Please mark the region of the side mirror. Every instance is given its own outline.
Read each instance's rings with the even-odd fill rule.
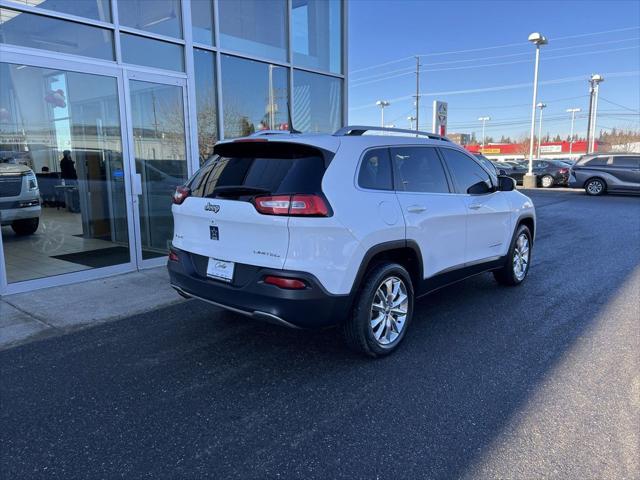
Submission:
[[[498,190],[501,191],[513,191],[516,187],[514,179],[508,176],[504,175],[500,175],[498,178]]]
[[[499,176],[506,176],[507,174],[505,170],[504,169],[500,169],[498,173]]]
[[[470,186],[467,191],[468,194],[476,195],[480,195],[490,193],[491,191],[490,189],[485,181],[480,181]]]

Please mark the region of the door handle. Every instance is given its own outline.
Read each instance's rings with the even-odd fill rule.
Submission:
[[[469,209],[473,210],[477,210],[483,207],[485,205],[479,204],[473,204],[469,206]]]
[[[407,210],[410,213],[420,213],[426,211],[426,207],[425,207],[421,205],[412,205],[408,207]]]

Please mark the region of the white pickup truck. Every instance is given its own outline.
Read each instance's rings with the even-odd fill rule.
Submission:
[[[25,165],[8,163],[0,163],[0,222],[1,226],[10,225],[17,235],[32,235],[38,228],[41,211],[39,190],[37,180],[33,171]]]

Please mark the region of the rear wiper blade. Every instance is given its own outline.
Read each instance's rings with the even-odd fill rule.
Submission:
[[[230,185],[228,186],[224,186],[216,187],[211,194],[210,194],[205,197],[210,198],[219,195],[223,196],[231,194],[240,195],[267,194],[266,195],[271,194],[270,190],[264,188],[241,185]]]

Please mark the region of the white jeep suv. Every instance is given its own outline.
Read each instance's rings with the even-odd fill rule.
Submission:
[[[220,142],[214,148],[215,155],[183,186],[178,187],[173,197],[174,234],[168,263],[171,285],[183,296],[197,298],[235,312],[284,325],[306,328],[340,325],[351,348],[372,356],[387,355],[400,344],[412,320],[415,299],[443,286],[473,275],[491,270],[500,284],[519,285],[528,274],[535,231],[535,212],[532,200],[515,190],[512,178],[496,176],[496,172],[444,137],[412,131],[353,126],[344,128],[332,135],[264,132],[249,137]],[[364,134],[382,130],[385,135]]]
[[[41,211],[39,189],[35,174],[29,167],[20,164],[4,163],[0,161],[0,226],[10,225],[17,235],[32,235],[38,228]]]

